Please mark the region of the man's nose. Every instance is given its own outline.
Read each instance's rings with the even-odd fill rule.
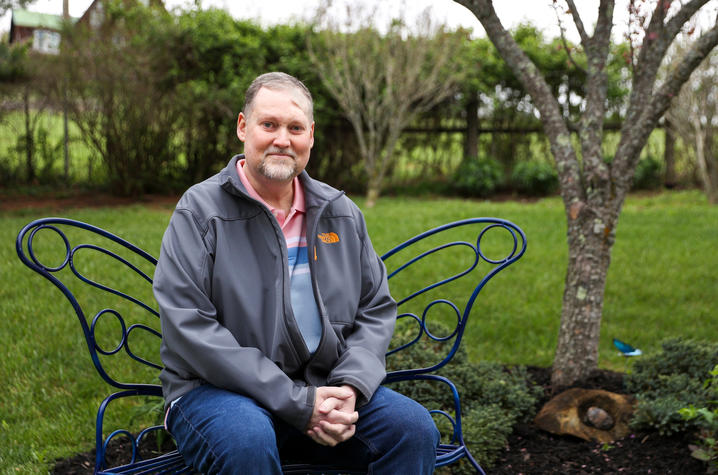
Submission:
[[[277,131],[273,142],[275,146],[282,148],[286,148],[290,146],[290,139],[288,130],[284,127],[280,127]]]

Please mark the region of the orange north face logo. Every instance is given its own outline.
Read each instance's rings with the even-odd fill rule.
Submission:
[[[317,235],[319,239],[323,242],[328,244],[335,243],[339,242],[339,238],[337,234],[333,232],[329,232],[327,233],[320,233]]]

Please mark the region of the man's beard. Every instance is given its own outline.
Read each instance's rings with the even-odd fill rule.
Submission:
[[[267,178],[279,181],[288,181],[292,179],[296,176],[297,166],[294,153],[279,149],[271,149],[265,152],[265,155],[258,166],[258,171]],[[291,159],[287,158],[277,160],[268,158],[270,157],[267,156],[276,153],[282,153],[291,156]]]

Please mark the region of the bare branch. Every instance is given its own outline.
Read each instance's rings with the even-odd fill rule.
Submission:
[[[687,82],[693,72],[709,54],[718,43],[718,20],[715,25],[707,32],[702,35],[693,45],[674,70],[670,73],[668,77],[654,96],[649,113],[649,120],[656,121],[663,115],[670,105],[671,100],[678,95],[683,84]]]
[[[672,0],[659,0],[655,7],[649,24],[646,29],[641,50],[638,57],[636,71],[640,72],[635,76],[634,89],[643,87],[647,84],[653,84],[658,69],[671,44],[683,26],[702,6],[710,0],[692,0],[683,6],[666,24],[665,20]]]
[[[608,167],[603,159],[601,147],[603,132],[603,125],[606,107],[607,83],[605,68],[609,50],[614,0],[601,0],[597,24],[592,38],[588,41],[586,54],[588,64],[585,108],[581,118],[580,127],[581,146],[584,163],[584,178],[590,193],[601,194],[605,195],[600,201],[607,200],[605,184],[611,179]]]
[[[566,29],[561,18],[558,7],[556,3],[554,3],[554,9],[556,16],[557,21],[560,31],[560,37],[564,49],[570,62],[576,69],[585,73],[585,69],[578,64],[577,63],[574,58],[571,49],[568,44],[566,36]],[[585,43],[584,45],[583,45],[585,50]]]
[[[627,189],[630,182],[630,174],[626,171],[634,169],[640,150],[658,121],[664,114],[670,105],[672,99],[678,95],[683,84],[687,82],[691,74],[707,56],[718,43],[718,21],[711,30],[705,33],[697,40],[675,68],[669,74],[666,80],[654,94],[648,94],[642,97],[643,104],[631,104],[631,110],[622,130],[622,137],[614,161],[613,177],[620,188]]]
[[[580,36],[582,45],[586,48],[590,39],[586,31],[581,18],[579,14],[575,4],[573,0],[566,0],[575,25]]]

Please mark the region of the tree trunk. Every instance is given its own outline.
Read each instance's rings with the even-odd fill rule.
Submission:
[[[675,133],[672,125],[666,117],[664,129],[665,137],[664,162],[665,160],[664,188],[673,189],[677,183],[675,167]]]
[[[479,103],[477,99],[473,98],[466,104],[466,129],[464,141],[464,158],[465,160],[477,157],[478,155],[478,109]]]
[[[706,133],[700,121],[700,117],[693,117],[693,124],[696,149],[696,159],[702,184],[709,203],[714,204],[718,203],[718,184],[713,180],[715,174],[709,165],[707,159],[705,147],[706,140],[712,140],[712,137],[706,137]]]
[[[380,195],[380,186],[376,183],[374,181],[370,181],[367,185],[366,204],[364,205],[368,208],[374,207]]]
[[[611,236],[613,227],[600,224],[601,220],[591,213],[582,213],[578,217],[569,216],[568,242],[569,256],[565,285],[559,336],[552,376],[552,384],[556,387],[567,386],[589,375],[598,366],[598,349],[605,283],[610,261],[610,254],[613,240]]]
[[[28,184],[32,183],[35,179],[34,156],[34,131],[31,124],[29,86],[26,86],[23,93],[23,98],[25,130],[25,142],[26,168],[26,179]]]

